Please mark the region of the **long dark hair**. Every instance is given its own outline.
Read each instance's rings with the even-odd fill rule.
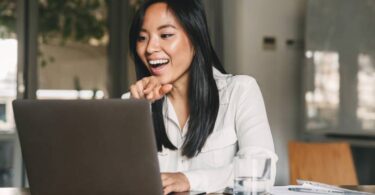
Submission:
[[[186,32],[191,43],[194,48],[194,56],[189,71],[189,80],[188,93],[190,116],[188,129],[185,140],[182,146],[182,155],[191,158],[197,155],[202,149],[207,139],[212,132],[214,128],[219,108],[219,95],[217,86],[213,76],[213,66],[224,74],[225,72],[217,55],[213,48],[208,31],[207,23],[203,5],[201,0],[150,0],[145,2],[135,14],[130,30],[129,40],[130,42],[130,50],[136,66],[137,80],[144,77],[151,76],[145,65],[137,54],[136,49],[137,42],[147,8],[153,4],[159,2],[166,3],[169,9],[174,15],[180,23]],[[177,149],[170,141],[167,136],[163,119],[162,109],[164,100],[162,99],[152,103],[153,119],[158,151],[161,151],[163,147],[175,150]]]

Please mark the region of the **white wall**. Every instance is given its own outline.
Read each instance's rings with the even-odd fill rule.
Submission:
[[[302,65],[303,47],[291,49],[286,46],[286,39],[303,40],[304,34],[304,21],[306,0],[234,0],[236,1],[223,0],[224,28],[224,64],[229,72],[236,74],[245,74],[250,75],[256,78],[261,88],[265,101],[268,115],[274,139],[276,151],[279,157],[277,174],[276,185],[285,185],[289,183],[289,177],[287,144],[289,140],[295,139],[297,132],[300,109],[300,68]],[[274,36],[277,41],[276,49],[272,51],[264,50],[262,44],[264,36]]]
[[[38,75],[39,89],[75,89],[74,78],[78,76],[82,89],[89,90],[97,89],[102,90],[107,94],[108,68],[108,62],[106,50],[106,47],[102,46],[90,46],[92,45],[73,42],[69,42],[64,46],[54,43],[46,45],[41,45],[41,50],[46,58],[53,57],[54,61],[49,63],[44,67],[38,65]]]

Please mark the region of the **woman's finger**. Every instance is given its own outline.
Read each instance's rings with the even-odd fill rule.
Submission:
[[[146,99],[149,100],[153,101],[154,93],[150,92],[152,93],[148,93],[146,96]]]
[[[173,87],[171,84],[167,84],[165,85],[164,85],[160,88],[159,93],[162,97],[163,96],[171,91]]]
[[[142,80],[137,82],[136,81],[136,85],[135,83],[137,91],[140,98],[144,98],[144,96],[143,89],[144,91],[143,81]]]
[[[152,92],[153,93],[153,97],[154,101],[155,101],[160,99],[164,96],[160,94],[160,90],[162,86],[158,86],[154,88]]]
[[[153,89],[159,85],[160,85],[158,81],[155,79],[150,79],[146,86],[145,87],[144,93],[146,94],[150,93]]]
[[[140,80],[142,81],[144,86],[146,86],[149,82],[151,79],[151,77],[145,77]]]
[[[140,99],[137,88],[135,85],[131,85],[130,87],[131,97],[138,99]]]
[[[155,87],[152,93],[153,93],[153,98],[151,98],[155,101],[161,99],[163,97],[172,90],[172,85],[170,84],[165,84],[167,85],[159,86]]]

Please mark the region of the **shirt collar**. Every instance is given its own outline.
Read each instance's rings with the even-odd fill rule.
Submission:
[[[166,119],[170,121],[179,129],[182,136],[183,138],[186,134],[186,132],[187,130],[190,117],[188,117],[188,118],[182,129],[180,128],[178,118],[173,106],[173,105],[168,98],[169,97],[165,97],[163,108],[163,115]]]
[[[228,77],[230,77],[233,75],[229,74],[224,74],[219,71],[219,70],[214,67],[213,68],[213,76],[216,82],[217,87],[219,91],[226,87],[227,85],[227,81]]]

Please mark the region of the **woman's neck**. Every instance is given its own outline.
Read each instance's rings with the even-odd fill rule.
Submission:
[[[173,86],[172,90],[171,91],[168,95],[168,96],[172,101],[179,102],[184,101],[188,102],[188,96],[189,78],[189,74],[185,74],[172,84]]]

